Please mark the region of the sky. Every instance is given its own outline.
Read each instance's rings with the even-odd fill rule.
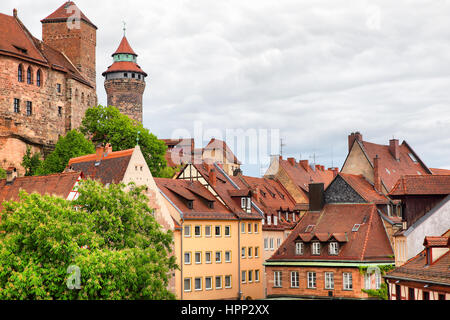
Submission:
[[[257,176],[264,172],[269,156],[280,153],[280,139],[283,139],[282,156],[309,160],[328,167],[341,167],[348,152],[347,137],[351,132],[360,131],[366,141],[388,145],[391,138],[406,140],[429,168],[450,168],[450,0],[409,1],[271,0],[234,0],[98,1],[76,0],[76,5],[97,27],[97,90],[99,104],[107,104],[102,74],[112,63],[111,54],[116,50],[123,35],[123,21],[126,21],[126,36],[138,57],[138,63],[148,75],[144,97],[144,126],[160,138],[176,138],[188,135],[196,138],[196,147],[204,146],[211,136],[230,141],[233,131],[240,138],[248,136],[246,146],[232,145],[243,164],[244,174]],[[35,37],[42,38],[40,21],[62,5],[65,1],[43,0],[1,0],[0,12],[11,15],[13,8],[17,8],[19,17]],[[256,158],[251,156],[254,144],[260,147]]]

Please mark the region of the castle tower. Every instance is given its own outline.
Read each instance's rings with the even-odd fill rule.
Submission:
[[[41,21],[42,25],[42,39],[44,43],[65,54],[75,66],[84,77],[96,88],[96,32],[97,28],[81,11],[72,1],[67,1],[53,13]]]
[[[132,49],[124,35],[118,49],[112,55],[114,63],[102,74],[105,78],[105,89],[107,93],[107,104],[118,108],[122,114],[124,114],[137,121],[142,123],[143,119],[143,95],[145,88],[145,78],[147,75],[137,64],[137,55]]]

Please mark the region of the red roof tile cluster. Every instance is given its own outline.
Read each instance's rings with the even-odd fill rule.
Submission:
[[[326,204],[320,212],[314,212],[310,211],[305,214],[294,229],[269,261],[280,261],[284,260],[295,261],[306,261],[310,260],[319,261],[347,261],[351,260],[358,261],[378,261],[395,262],[392,257],[393,252],[382,221],[377,211],[375,204]],[[333,255],[329,253],[327,244],[331,241],[337,241],[339,244],[339,250],[337,255]],[[310,243],[312,241],[317,241],[322,244],[321,255],[313,255]],[[303,255],[297,255],[295,252],[296,242],[305,242]]]
[[[339,173],[339,175],[366,201],[369,203],[381,204],[385,204],[391,201],[383,194],[376,191],[373,185],[362,175],[355,175],[351,174]]]
[[[433,174],[440,175],[450,175],[450,170],[448,169],[431,168],[429,169],[431,170]]]
[[[307,160],[303,160],[297,163],[292,157],[287,160],[280,158],[279,160],[279,164],[287,173],[294,183],[306,192],[308,192],[310,183],[324,183],[324,189],[328,186],[334,178],[336,174],[333,170],[329,169],[325,169],[325,167],[320,165],[311,166]]]
[[[156,185],[171,201],[178,209],[182,211],[184,219],[212,219],[233,220],[238,218],[219,201],[198,181],[178,180],[162,178],[155,178]],[[192,203],[192,208],[187,204],[190,200]],[[213,203],[212,207],[208,204],[212,202]]]
[[[450,175],[405,175],[400,178],[392,189],[389,195],[446,195],[450,194]]]
[[[11,184],[7,184],[6,179],[0,180],[0,212],[3,210],[2,203],[9,200],[17,201],[19,198],[19,191],[23,190],[30,194],[33,193],[38,193],[44,195],[46,194],[53,195],[66,199],[74,187],[77,180],[82,174],[81,172],[67,172],[69,173],[51,174],[53,175],[43,176],[19,177],[14,180]]]
[[[129,61],[117,61],[112,64],[112,65],[108,67],[108,69],[104,72],[101,74],[104,76],[109,73],[116,72],[134,72],[144,74],[142,75],[147,76],[147,73],[144,72],[140,67],[140,66],[133,62]]]
[[[45,18],[40,21],[43,23],[58,22],[63,21],[67,21],[69,18],[74,19],[79,19],[89,24],[97,29],[97,28],[84,14],[76,5],[73,1],[67,1],[57,9],[51,14]]]
[[[426,238],[425,236],[424,245],[426,247],[449,247],[450,245],[450,238],[447,236],[427,236]]]
[[[84,175],[88,178],[99,181],[103,184],[114,183],[116,184],[122,182],[134,149],[130,149],[121,151],[111,152],[102,156],[101,161],[96,161],[96,154],[93,154],[71,159],[68,165],[69,170],[82,171]]]
[[[131,47],[126,37],[124,36],[121,41],[118,48],[117,49],[113,54],[113,56],[117,54],[131,54],[137,56],[137,55]]]

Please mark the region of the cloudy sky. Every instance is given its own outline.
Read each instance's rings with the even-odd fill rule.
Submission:
[[[364,140],[386,145],[392,137],[407,141],[429,167],[450,168],[450,1],[439,0],[421,1],[342,1],[234,0],[102,1],[76,0],[78,7],[97,27],[97,82],[99,103],[107,104],[101,73],[112,63],[112,55],[122,38],[122,20],[127,22],[127,37],[134,50],[139,54],[138,63],[149,75],[144,98],[144,125],[161,138],[176,138],[183,132],[194,134],[194,128],[202,128],[205,141],[195,141],[199,148],[210,136],[226,138],[226,130],[237,129],[246,132],[257,132],[260,140],[284,138],[283,156],[313,160],[313,154],[318,164],[341,167],[347,153],[347,135],[354,131],[361,131]],[[43,0],[1,0],[0,12],[10,14],[16,7],[20,18],[36,37],[41,38],[40,20],[58,8],[65,1]],[[252,163],[243,167],[246,174],[260,175],[259,165]],[[277,154],[279,150],[277,142],[270,145],[266,154]],[[249,162],[248,156],[241,155],[242,162]]]

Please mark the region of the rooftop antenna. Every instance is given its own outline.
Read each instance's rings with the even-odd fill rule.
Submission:
[[[283,156],[283,146],[285,146],[287,145],[283,143],[283,138],[280,138],[280,155]]]
[[[124,21],[122,21],[123,25],[123,34],[125,38],[126,32],[126,22]]]

